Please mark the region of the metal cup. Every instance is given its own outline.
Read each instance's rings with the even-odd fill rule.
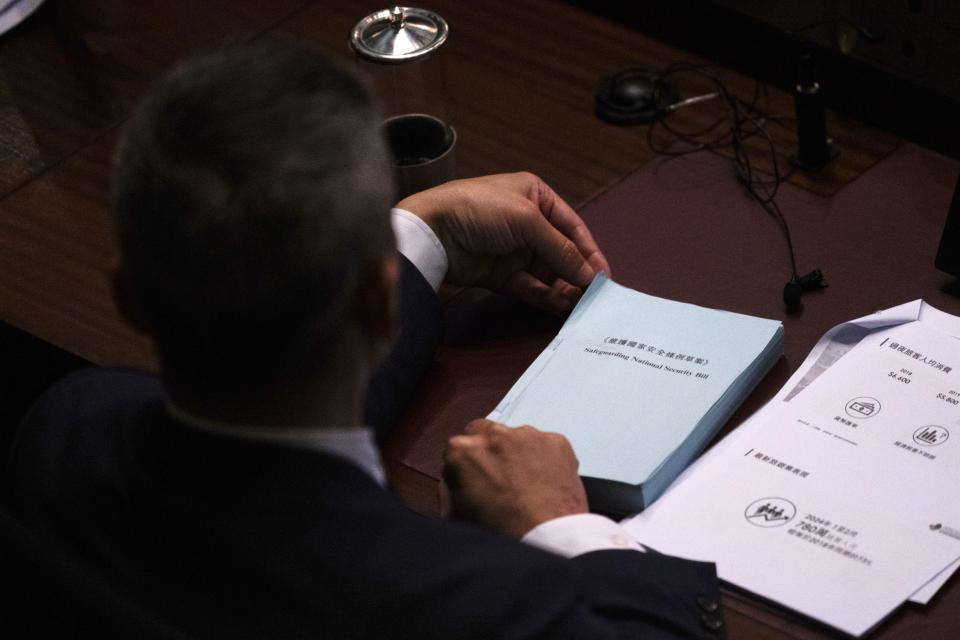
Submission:
[[[351,32],[350,45],[360,59],[371,64],[364,68],[379,86],[385,109],[384,133],[393,157],[394,170],[399,196],[403,197],[452,179],[455,173],[454,150],[457,137],[456,132],[446,119],[443,91],[443,75],[437,52],[447,39],[449,29],[445,20],[436,13],[422,9],[395,6],[369,15],[359,21]]]
[[[436,117],[426,114],[404,114],[390,118],[384,122],[383,129],[393,160],[398,193],[401,198],[453,179],[455,172],[453,149],[456,141],[456,131]]]

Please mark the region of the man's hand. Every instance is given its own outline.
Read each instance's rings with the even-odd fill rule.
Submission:
[[[477,419],[468,424],[464,434],[450,438],[445,455],[443,477],[449,489],[453,515],[519,538],[539,524],[557,517],[588,512],[588,504],[583,485],[577,472],[578,462],[567,439],[560,434],[543,432],[529,426],[513,428],[485,419]]]
[[[413,213],[425,221],[438,237],[447,253],[449,266],[445,283],[457,286],[480,286],[506,293],[533,305],[555,313],[567,312],[577,301],[585,288],[599,271],[610,272],[609,265],[581,218],[542,180],[530,173],[513,173],[453,181],[407,197],[396,205]]]

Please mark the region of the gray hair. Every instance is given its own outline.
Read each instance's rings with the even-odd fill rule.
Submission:
[[[159,351],[165,374],[205,384],[252,387],[277,381],[294,372],[317,367],[353,311],[362,279],[393,246],[388,215],[394,188],[378,126],[379,109],[366,83],[326,56],[298,46],[271,44],[224,50],[179,66],[159,81],[125,127],[115,160],[112,205],[125,269]]]

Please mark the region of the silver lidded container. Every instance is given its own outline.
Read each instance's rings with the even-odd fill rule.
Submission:
[[[457,136],[448,119],[442,61],[439,54],[449,35],[449,26],[443,18],[434,12],[419,8],[395,6],[371,14],[361,19],[352,30],[349,41],[364,70],[376,83],[384,106],[384,131],[393,156],[400,197],[453,179],[453,149]]]
[[[353,50],[360,56],[376,63],[385,64],[400,64],[421,59],[435,51],[446,41],[449,30],[447,22],[436,13],[422,9],[397,6],[371,14],[359,21],[352,31],[350,41]]]

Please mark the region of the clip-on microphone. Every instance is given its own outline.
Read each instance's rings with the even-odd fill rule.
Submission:
[[[795,275],[784,287],[783,292],[783,300],[787,307],[788,312],[794,312],[799,309],[803,292],[824,288],[828,286],[820,269],[816,269],[803,276],[799,276]]]

